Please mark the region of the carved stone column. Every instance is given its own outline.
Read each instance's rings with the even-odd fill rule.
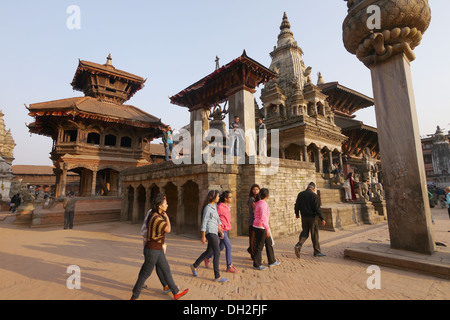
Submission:
[[[346,49],[357,56],[371,71],[375,103],[381,159],[384,173],[383,177],[386,194],[387,211],[391,245],[392,248],[427,254],[431,254],[436,250],[434,240],[423,159],[410,67],[410,62],[414,60],[415,56],[412,50],[419,44],[430,23],[431,11],[427,0],[348,0],[349,11],[343,25],[343,38]],[[370,30],[370,19],[377,19],[382,29]]]
[[[129,205],[129,201],[128,196],[129,198],[128,188],[125,188],[124,192],[122,194],[122,202],[121,217],[121,221],[127,221],[128,215]]]
[[[65,168],[64,168],[62,173],[61,180],[61,192],[60,196],[63,197],[67,196],[66,195],[66,191],[67,177],[68,170]]]
[[[138,198],[139,196],[138,187],[135,187],[134,189],[134,193],[132,209],[132,216],[131,223],[133,224],[137,224],[139,219],[139,207]]]
[[[184,203],[185,199],[185,188],[181,183],[177,186],[177,190],[178,202],[177,200],[178,205],[177,209],[176,226],[176,233],[178,234],[182,234],[186,231],[184,230],[185,218],[185,207]]]
[[[308,151],[307,152],[307,147],[305,144],[303,147],[303,159],[305,162],[309,162]]]
[[[317,161],[316,159],[317,167],[316,166],[318,174],[319,173],[323,173],[323,161],[322,150],[319,148],[317,148]]]
[[[240,148],[250,157],[256,157],[256,142],[255,119],[255,103],[254,96],[255,90],[252,88],[248,88],[243,86],[241,87],[232,89],[228,94],[229,96],[229,119],[230,123],[234,121],[234,117],[237,116],[240,118],[240,126],[243,131],[243,141],[245,141],[245,148]]]
[[[210,130],[208,115],[209,117],[209,109],[200,108],[195,110],[191,111],[190,116],[190,123],[191,145],[191,163],[198,164],[202,164],[203,160],[203,152],[207,145],[207,143],[204,138],[206,132]]]
[[[97,178],[97,170],[93,169],[92,173],[91,190],[91,196],[94,197],[96,196],[96,192]]]

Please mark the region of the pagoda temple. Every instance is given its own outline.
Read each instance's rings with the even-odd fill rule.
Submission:
[[[74,90],[83,92],[85,96],[32,104],[28,107],[29,115],[36,120],[28,126],[30,132],[52,138],[53,142],[51,157],[55,167],[56,180],[56,196],[65,196],[66,191],[65,187],[68,172],[74,172],[80,175],[80,196],[89,197],[98,195],[109,196],[120,196],[119,179],[120,172],[127,168],[143,166],[152,163],[150,159],[150,144],[153,139],[161,137],[166,127],[159,119],[134,106],[125,104],[134,94],[143,88],[146,80],[133,74],[114,68],[110,54],[105,65],[86,61],[80,61],[71,85]]]

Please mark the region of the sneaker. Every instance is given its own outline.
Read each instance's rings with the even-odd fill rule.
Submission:
[[[254,269],[262,271],[267,269],[263,266],[261,265],[257,267],[254,267]]]
[[[234,273],[238,273],[238,270],[232,265],[231,265],[227,268],[226,272]]]
[[[301,246],[297,245],[294,247],[295,253],[295,255],[298,257],[296,258],[300,258]]]
[[[170,293],[171,291],[168,285],[166,285],[163,290],[164,290],[164,294],[166,294],[166,295]]]
[[[273,263],[268,266],[270,267],[278,266],[281,262],[279,261],[277,261]]]
[[[320,253],[314,254],[314,257],[322,257],[327,256],[325,254],[318,252]]]
[[[178,300],[182,297],[188,293],[189,289],[187,289],[174,295],[174,300]]]
[[[210,259],[206,258],[204,259],[205,267],[205,268],[209,268]]]
[[[198,277],[198,274],[196,270],[193,265],[190,265],[190,267],[194,277]]]
[[[220,277],[222,278],[218,278],[214,279],[214,283],[215,282],[223,283],[228,281],[228,279],[226,278]]]

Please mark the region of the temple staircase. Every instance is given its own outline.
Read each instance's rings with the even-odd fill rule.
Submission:
[[[334,184],[331,178],[321,175],[317,175],[316,180],[316,189],[321,202],[321,207],[324,218],[327,222],[325,226],[320,229],[331,231],[337,231],[365,224],[376,224],[381,222],[386,219],[382,214],[386,210],[382,210],[384,204],[380,203],[376,204],[359,198],[353,202],[345,202],[345,194],[341,184]]]

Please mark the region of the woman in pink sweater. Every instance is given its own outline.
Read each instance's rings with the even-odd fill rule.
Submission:
[[[265,268],[262,264],[262,251],[265,245],[268,260],[269,268],[281,264],[275,258],[273,247],[273,238],[272,240],[269,224],[270,210],[267,201],[269,197],[269,190],[263,187],[260,192],[260,200],[256,204],[253,227],[255,232],[256,242],[256,246],[254,256],[254,261],[253,265],[255,269],[260,270],[265,270]]]
[[[227,267],[226,272],[237,273],[238,271],[232,263],[232,259],[231,255],[232,251],[232,247],[229,236],[229,232],[232,228],[231,223],[231,215],[230,208],[233,197],[231,191],[224,191],[220,196],[219,203],[217,207],[217,211],[222,225],[221,225],[223,232],[223,237],[220,241],[220,252],[225,248],[226,252],[226,259]],[[210,260],[213,255],[205,259],[205,265],[208,269]]]

